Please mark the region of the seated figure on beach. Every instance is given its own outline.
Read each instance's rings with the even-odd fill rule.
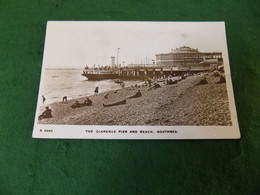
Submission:
[[[137,93],[127,98],[128,99],[133,98],[137,98],[142,96],[141,92],[140,91],[139,89],[138,92],[135,92]]]
[[[134,90],[134,86],[132,85],[126,90]]]
[[[117,106],[118,105],[126,104],[126,99],[113,103],[109,104],[104,104],[103,102],[103,107]]]
[[[48,105],[46,108],[45,106],[45,111],[37,118],[40,120],[46,118],[52,118],[52,113],[51,109],[49,109]]]
[[[218,71],[216,69],[214,72],[214,76],[216,77],[220,77],[220,75]]]
[[[173,80],[172,83],[173,84],[177,84],[179,82],[177,80]]]
[[[73,105],[69,106],[72,108],[76,108],[81,107],[80,103],[77,101],[75,101]]]
[[[176,80],[169,79],[167,85],[177,84],[178,81]]]
[[[88,97],[85,101],[84,99],[84,103],[81,105],[86,106],[91,106],[93,103]]]
[[[154,83],[153,89],[161,88],[160,84],[156,83]]]
[[[205,77],[201,79],[199,83],[195,84],[197,85],[201,85],[208,84],[208,80],[207,82],[206,77]]]
[[[181,79],[183,80],[187,78],[187,75],[186,74],[182,74]]]
[[[110,94],[106,93],[104,96],[105,99],[108,99],[108,95]]]
[[[217,83],[226,83],[226,80],[224,76],[222,75],[221,74],[220,79]]]

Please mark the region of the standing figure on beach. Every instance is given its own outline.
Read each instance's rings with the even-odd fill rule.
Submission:
[[[49,109],[48,105],[47,107],[46,105],[45,110],[38,118],[40,120],[46,118],[52,118],[52,113],[51,109]]]
[[[67,103],[67,96],[64,96],[62,100],[62,103]]]
[[[151,83],[152,83],[151,79],[149,77],[148,79],[148,85],[149,89],[152,85]]]
[[[45,103],[46,99],[43,94],[42,97],[43,105]]]
[[[99,90],[97,86],[94,91],[94,94],[97,95],[98,94],[98,90]]]
[[[125,86],[125,84],[122,80],[122,84],[121,82],[120,85],[123,89]]]

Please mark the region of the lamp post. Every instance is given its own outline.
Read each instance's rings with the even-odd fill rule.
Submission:
[[[118,72],[119,76],[120,75],[120,71],[119,62],[119,54],[120,48],[118,48],[117,51],[117,60]]]
[[[120,48],[118,48],[117,51],[117,65],[119,68],[119,54]]]

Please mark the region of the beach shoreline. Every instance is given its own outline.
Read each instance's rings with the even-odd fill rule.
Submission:
[[[37,121],[40,124],[75,125],[102,125],[111,126],[109,125],[154,126],[162,125],[171,126],[209,126],[213,125],[220,126],[226,126],[231,125],[231,119],[228,100],[226,83],[218,84],[219,77],[214,77],[213,73],[204,74],[190,76],[180,81],[176,84],[170,85],[166,85],[160,82],[161,87],[153,90],[147,90],[147,86],[141,86],[129,91],[129,87],[117,90],[117,92],[113,91],[109,91],[94,95],[75,99],[68,100],[67,103],[58,102],[47,105],[52,109],[53,117]],[[140,98],[126,99],[126,104],[109,107],[103,107],[103,104],[110,104],[125,99],[130,96],[135,94],[139,89],[142,94]],[[88,97],[92,100],[94,106],[86,106],[72,109],[70,106],[76,101],[82,102]],[[196,85],[205,76],[209,84],[203,85]],[[103,98],[105,94],[108,94],[108,99]],[[40,108],[43,110],[44,106]]]

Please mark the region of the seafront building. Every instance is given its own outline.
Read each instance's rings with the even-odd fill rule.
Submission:
[[[206,69],[215,68],[218,66],[223,64],[222,52],[202,52],[198,51],[198,48],[196,49],[191,48],[186,46],[182,46],[184,47],[177,48],[168,53],[166,53],[156,54],[156,64],[163,67],[164,68],[172,68],[177,67],[180,69]]]
[[[111,56],[111,65],[109,66],[95,68],[89,69],[87,66],[84,70],[82,75],[87,77],[90,80],[98,80],[109,79],[122,78],[131,79],[129,78],[137,79],[137,78],[141,79],[174,75],[182,75],[188,73],[197,73],[212,70],[218,69],[218,67],[223,65],[222,52],[201,52],[196,49],[191,48],[186,46],[182,46],[184,47],[177,48],[168,53],[155,54],[157,60],[150,64],[129,64],[126,66],[120,66],[120,64],[114,62],[116,61],[115,56]],[[118,55],[117,60],[118,62]]]

